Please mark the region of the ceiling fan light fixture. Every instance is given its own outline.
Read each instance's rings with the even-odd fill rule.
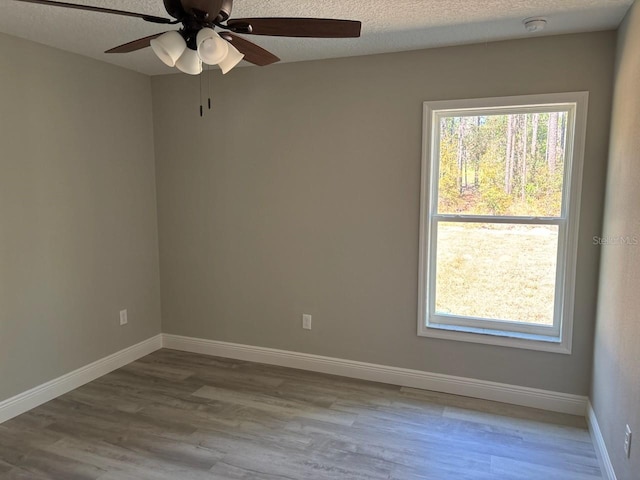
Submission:
[[[165,33],[158,37],[150,41],[151,48],[159,59],[168,66],[173,67],[187,48],[184,38],[176,31],[171,31]]]
[[[232,45],[228,43],[228,54],[218,65],[224,75],[230,71],[241,62],[245,55],[241,53]]]
[[[214,65],[218,64],[226,58],[229,50],[228,43],[224,40],[211,28],[202,28],[197,35],[196,41],[198,48],[198,54],[203,63]]]
[[[192,75],[199,75],[202,71],[202,62],[197,52],[189,48],[186,48],[183,53],[178,60],[175,65],[176,68],[184,73]]]
[[[141,50],[151,46],[154,52],[163,63],[187,73],[196,75],[202,72],[202,62],[212,65],[223,64],[221,70],[226,74],[242,60],[261,67],[281,61],[276,55],[237,34],[238,33],[282,37],[309,38],[356,38],[361,36],[362,26],[361,21],[320,18],[286,17],[230,18],[234,0],[162,0],[170,18],[160,17],[148,14],[76,3],[71,0],[14,0],[18,2],[41,4],[46,6],[137,18],[150,23],[164,25],[183,24],[179,31],[152,34],[109,49],[105,53],[127,53]],[[215,31],[216,27],[225,30],[221,37]],[[227,42],[233,42],[232,50]]]

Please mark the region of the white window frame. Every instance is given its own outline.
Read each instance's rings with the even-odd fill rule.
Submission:
[[[588,91],[563,93],[424,102],[420,229],[419,274],[418,335],[445,339],[571,354],[580,205],[587,121]],[[569,111],[566,143],[562,209],[560,217],[497,217],[482,215],[456,215],[438,214],[439,158],[439,118],[447,116],[473,116],[491,113],[507,114],[540,113],[561,109]],[[436,243],[435,239],[436,223],[441,221],[478,222],[554,225],[558,226],[558,248],[554,326],[534,326],[527,324],[439,314],[435,313],[435,275]]]

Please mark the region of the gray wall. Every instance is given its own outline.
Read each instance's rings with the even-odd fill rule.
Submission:
[[[214,76],[214,109],[201,119],[198,114],[199,80],[182,74],[152,78],[153,91],[164,332],[331,356],[587,395],[590,382],[599,252],[590,239],[601,231],[615,42],[613,31],[503,42],[393,54],[235,70],[227,76]],[[585,90],[591,91],[580,234],[573,356],[424,338],[416,336],[422,101]],[[301,330],[301,313],[314,314],[314,330]]]
[[[150,78],[102,63],[0,34],[0,401],[161,332],[151,92]],[[119,327],[118,311],[126,307],[129,312],[129,326]]]
[[[591,400],[612,461],[619,480],[637,480],[640,473],[640,326],[640,245],[610,245],[602,247],[600,283]],[[640,4],[636,1],[619,32],[613,111],[603,236],[614,238],[620,236],[640,237],[640,16]],[[635,436],[630,459],[626,459],[623,451],[624,431],[626,423],[630,425]]]

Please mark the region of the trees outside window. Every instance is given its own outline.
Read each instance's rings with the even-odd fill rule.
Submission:
[[[425,107],[425,145],[423,172],[419,335],[461,337],[468,339],[493,334],[502,339],[484,343],[517,343],[528,348],[569,351],[575,268],[577,224],[586,113],[587,93],[445,102],[426,102]]]

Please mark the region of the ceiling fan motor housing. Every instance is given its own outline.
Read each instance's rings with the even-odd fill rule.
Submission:
[[[178,20],[183,21],[188,18],[202,22],[204,24],[219,23],[228,20],[232,12],[233,0],[198,0],[194,1],[174,0],[163,0],[167,13]],[[211,14],[211,9],[218,13],[215,15]],[[218,11],[218,4],[220,5]]]
[[[224,0],[217,21],[220,22],[224,22],[229,19],[230,15],[231,16],[233,4],[233,0]]]
[[[169,15],[177,19],[181,19],[187,14],[182,7],[180,0],[163,0],[165,8]]]
[[[187,18],[191,18],[205,25],[208,25],[228,19],[231,12],[232,4],[232,0],[164,0],[168,13],[172,15],[171,11],[179,12],[181,10],[185,14],[181,17],[175,17],[181,21]],[[181,4],[179,9],[176,4]]]

